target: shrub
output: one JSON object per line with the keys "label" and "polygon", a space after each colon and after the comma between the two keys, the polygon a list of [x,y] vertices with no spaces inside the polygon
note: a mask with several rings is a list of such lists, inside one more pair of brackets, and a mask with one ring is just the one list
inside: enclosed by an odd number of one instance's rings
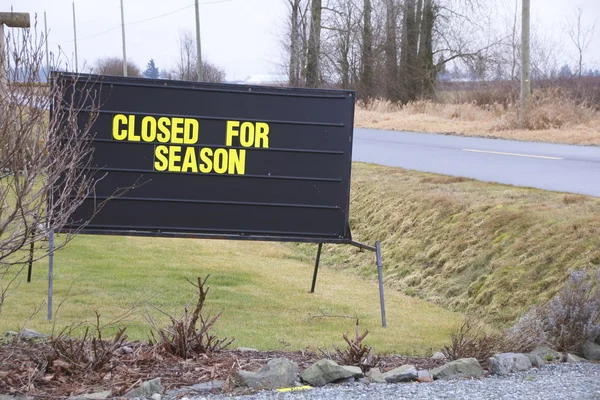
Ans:
{"label": "shrub", "polygon": [[328,352],[321,350],[321,353],[327,358],[332,359],[341,365],[359,366],[363,372],[365,372],[374,367],[379,363],[379,357],[374,355],[373,349],[362,342],[369,332],[367,329],[361,336],[360,332],[359,319],[356,320],[355,335],[355,339],[348,339],[349,331],[342,335],[348,346],[345,350],[341,350],[335,346],[334,347],[336,354],[332,355]]}
{"label": "shrub", "polygon": [[596,340],[600,335],[600,268],[596,267],[575,271],[570,269],[568,278],[563,288],[548,302],[538,307],[534,307],[519,320],[506,334],[512,347],[518,347],[518,350],[528,351],[539,345],[546,345],[560,351],[579,352],[581,346],[584,342]]}
{"label": "shrub", "polygon": [[476,358],[483,366],[487,365],[488,359],[503,348],[503,337],[501,334],[487,333],[481,324],[471,318],[466,318],[463,323],[452,332],[450,344],[446,346],[442,349],[442,353],[450,360],[456,360],[462,358]]}

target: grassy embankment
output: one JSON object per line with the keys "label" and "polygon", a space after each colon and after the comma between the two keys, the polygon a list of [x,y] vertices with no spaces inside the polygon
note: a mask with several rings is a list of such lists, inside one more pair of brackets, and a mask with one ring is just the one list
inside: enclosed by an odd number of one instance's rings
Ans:
{"label": "grassy embankment", "polygon": [[532,104],[526,120],[526,129],[521,129],[521,118],[517,104],[491,104],[478,106],[471,102],[462,103],[419,101],[402,107],[386,102],[376,101],[367,107],[357,107],[355,118],[355,127],[393,130],[438,133],[528,141],[534,141],[586,145],[600,145],[600,111],[590,106],[581,104],[554,90],[540,91],[533,97]]}
{"label": "grassy embankment", "polygon": [[[548,298],[558,291],[567,276],[568,269],[600,264],[600,199],[590,197],[486,183],[477,181],[365,164],[355,164],[353,169],[351,215],[351,223],[355,239],[369,243],[381,239],[386,284],[409,295],[420,297],[449,308],[483,316],[486,320],[503,325],[511,322],[530,305]],[[337,269],[376,278],[371,254],[358,252],[351,248],[325,246],[322,263]],[[312,255],[313,250],[300,246],[306,251]]]}
{"label": "grassy embankment", "polygon": [[[442,346],[454,325],[460,320],[460,315],[418,299],[393,291],[387,291],[388,329],[381,328],[377,283],[326,268],[320,271],[315,294],[308,293],[312,277],[313,259],[304,263],[298,250],[284,244],[234,241],[98,236],[80,236],[55,255],[55,306],[67,298],[58,313],[57,327],[94,320],[94,309],[101,313],[103,324],[110,321],[137,303],[129,318],[119,325],[127,325],[130,339],[146,340],[149,335],[149,327],[144,317],[146,307],[163,324],[167,319],[144,302],[148,299],[160,309],[178,317],[195,290],[186,280],[210,274],[207,306],[212,315],[219,311],[224,312],[216,325],[217,335],[237,338],[234,346],[246,346],[261,349],[297,350],[307,348],[330,348],[332,344],[343,347],[342,333],[353,330],[355,319],[335,316],[350,316],[360,319],[362,329],[370,329],[366,342],[380,352],[424,355]],[[22,283],[6,301],[0,317],[0,332],[17,329],[46,297],[47,283],[47,259],[35,264],[32,283]],[[52,324],[46,321],[45,308],[27,324],[31,329],[51,333]]]}

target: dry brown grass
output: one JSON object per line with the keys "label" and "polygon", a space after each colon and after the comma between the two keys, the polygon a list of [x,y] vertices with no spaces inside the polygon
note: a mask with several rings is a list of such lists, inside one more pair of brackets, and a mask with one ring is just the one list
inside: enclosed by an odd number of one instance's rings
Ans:
{"label": "dry brown grass", "polygon": [[355,116],[355,127],[393,130],[438,133],[529,141],[537,141],[585,145],[600,145],[600,112],[584,104],[580,104],[559,89],[549,89],[536,92],[532,99],[531,107],[526,117],[525,124],[526,129],[521,129],[521,118],[517,104],[511,103],[507,105],[495,104],[479,106],[473,103],[437,103],[430,101],[417,101],[402,107],[383,101],[375,101],[366,107],[358,107]]}

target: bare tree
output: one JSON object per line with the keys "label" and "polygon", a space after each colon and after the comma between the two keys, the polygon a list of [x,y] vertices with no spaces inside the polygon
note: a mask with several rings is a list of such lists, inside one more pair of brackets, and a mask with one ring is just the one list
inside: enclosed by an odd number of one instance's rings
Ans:
{"label": "bare tree", "polygon": [[[123,62],[122,58],[116,57],[105,57],[97,60],[94,67],[91,72],[102,75],[106,75],[123,76]],[[127,61],[127,68],[128,76],[135,77],[141,77],[141,71],[139,67],[134,63],[130,61]]]}
{"label": "bare tree", "polygon": [[[33,243],[37,244],[36,259],[47,255],[48,248],[42,241],[49,231],[60,230],[87,196],[92,195],[97,178],[84,170],[90,161],[91,152],[89,130],[96,116],[95,92],[90,91],[91,86],[79,85],[77,89],[71,82],[66,88],[55,84],[49,86],[42,84],[45,63],[43,47],[45,38],[41,38],[31,30],[21,30],[8,35],[6,42],[6,58],[0,65],[9,82],[0,82],[0,311],[9,292],[17,287],[29,255],[22,251]],[[59,248],[70,240],[73,235],[61,235],[55,246]],[[87,117],[83,119],[77,114],[85,104]],[[48,111],[52,106],[55,110],[48,117]],[[56,70],[59,66],[53,62],[51,66]],[[56,190],[59,183],[62,190]]]}
{"label": "bare tree", "polygon": [[384,55],[385,53],[385,71],[386,97],[393,102],[399,101],[400,97],[398,85],[398,59],[397,36],[397,14],[398,8],[395,0],[386,0],[386,13],[385,36]]}
{"label": "bare tree", "polygon": [[306,85],[309,87],[315,87],[319,86],[320,80],[320,72],[319,63],[321,39],[321,25],[322,5],[321,0],[312,0],[311,7],[311,16],[310,31],[308,43],[306,69]]}
{"label": "bare tree", "polygon": [[[194,37],[190,31],[181,31],[178,39],[179,53],[175,68],[169,73],[169,78],[180,80],[197,81],[197,50]],[[207,61],[202,61],[202,69],[203,81],[208,82],[222,82],[225,78],[225,71],[213,64]]]}
{"label": "bare tree", "polygon": [[300,22],[301,0],[287,0],[290,8],[290,19],[289,24],[290,28],[289,37],[289,86],[299,86],[301,73],[300,58],[299,49],[300,51]]}
{"label": "bare tree", "polygon": [[581,8],[577,8],[572,19],[567,17],[567,34],[570,40],[575,47],[577,53],[576,62],[576,71],[578,77],[582,76],[584,65],[584,57],[593,39],[595,31],[595,24],[588,26],[584,26],[582,20],[583,12]]}
{"label": "bare tree", "polygon": [[374,97],[374,89],[373,74],[374,70],[373,49],[373,38],[372,15],[372,4],[371,0],[363,0],[363,22],[361,64],[360,91],[359,93],[362,98],[367,100]]}

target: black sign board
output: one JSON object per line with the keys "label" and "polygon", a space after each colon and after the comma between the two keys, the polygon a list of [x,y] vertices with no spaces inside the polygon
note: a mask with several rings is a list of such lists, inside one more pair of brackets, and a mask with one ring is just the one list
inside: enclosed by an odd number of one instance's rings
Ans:
{"label": "black sign board", "polygon": [[[94,197],[89,197],[73,215],[65,231],[83,228],[80,232],[106,234],[210,237],[229,237],[245,239],[344,243],[351,241],[348,222],[354,104],[354,91],[284,88],[86,75],[57,74],[58,84],[70,90],[86,87],[97,94],[98,115],[91,129],[94,150],[91,168],[105,177],[97,183]],[[117,189],[131,186],[136,182],[142,184],[111,200],[91,219],[96,205],[113,195]],[[80,121],[87,120],[83,106]],[[64,99],[70,99],[70,93],[65,93]]]}

